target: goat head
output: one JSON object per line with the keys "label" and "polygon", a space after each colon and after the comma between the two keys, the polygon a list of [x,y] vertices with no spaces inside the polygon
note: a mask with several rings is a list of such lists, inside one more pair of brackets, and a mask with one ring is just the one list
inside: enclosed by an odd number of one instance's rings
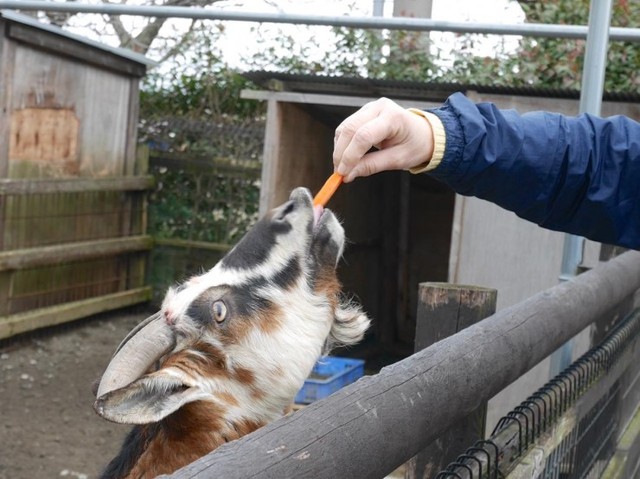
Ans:
{"label": "goat head", "polygon": [[[319,357],[336,344],[352,345],[361,339],[370,322],[359,306],[344,299],[336,273],[336,267],[344,248],[344,229],[330,210],[312,206],[312,196],[306,188],[297,188],[291,194],[289,200],[263,217],[215,267],[169,290],[159,312],[144,321],[128,335],[117,349],[100,382],[94,407],[100,416],[115,422],[142,425],[162,423],[163,428],[146,429],[144,443],[136,441],[137,459],[128,451],[128,464],[119,469],[131,472],[144,455],[152,455],[154,435],[162,433],[164,442],[174,439],[188,451],[165,468],[156,468],[153,473],[170,472],[190,462],[226,441],[237,438],[281,416],[290,404]],[[165,460],[157,457],[147,459],[149,464]],[[172,457],[181,455],[174,443]]]}

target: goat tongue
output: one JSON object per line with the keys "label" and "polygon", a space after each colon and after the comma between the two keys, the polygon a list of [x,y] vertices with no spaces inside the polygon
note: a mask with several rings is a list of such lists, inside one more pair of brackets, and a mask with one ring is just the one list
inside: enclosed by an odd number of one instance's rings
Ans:
{"label": "goat tongue", "polygon": [[323,206],[321,205],[314,205],[313,210],[314,215],[314,219],[313,223],[314,227],[317,225],[323,212]]}
{"label": "goat tongue", "polygon": [[175,347],[176,338],[174,333],[158,312],[145,320],[126,337],[115,353],[101,378],[96,397],[99,398],[110,392],[128,385],[146,373],[151,366],[165,354]]}

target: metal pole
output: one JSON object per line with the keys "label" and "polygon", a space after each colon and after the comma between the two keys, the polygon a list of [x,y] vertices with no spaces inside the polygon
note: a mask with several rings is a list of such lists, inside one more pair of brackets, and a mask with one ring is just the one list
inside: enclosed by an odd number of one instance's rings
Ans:
{"label": "metal pole", "polygon": [[[445,31],[461,33],[470,33],[582,39],[587,37],[588,30],[586,26],[538,24],[504,24],[465,22],[454,22],[428,19],[401,17],[386,18],[376,17],[320,16],[242,12],[210,8],[166,6],[143,6],[120,4],[84,4],[77,2],[57,2],[37,0],[0,0],[0,9],[8,9],[102,14],[111,15],[125,15],[170,18],[183,18],[216,20],[334,26],[361,28],[418,31]],[[640,28],[618,28],[610,29],[610,40],[621,41],[640,42]]]}
{"label": "metal pole", "polygon": [[384,0],[373,0],[373,16],[376,17],[383,17],[384,15]]}
{"label": "metal pole", "polygon": [[[612,6],[612,0],[592,0],[590,6],[588,33],[585,52],[580,99],[580,113],[588,113],[594,115],[600,115],[603,94]],[[564,244],[560,280],[565,281],[572,279],[577,274],[577,270],[583,259],[585,238],[567,234],[564,239]],[[553,377],[570,364],[573,350],[573,341],[569,341],[551,356],[550,377]]]}
{"label": "metal pole", "polygon": [[609,33],[612,5],[612,0],[592,0],[590,8],[589,25],[583,70],[580,103],[580,113],[588,113],[594,115],[600,115],[604,88],[605,72],[609,39]]}

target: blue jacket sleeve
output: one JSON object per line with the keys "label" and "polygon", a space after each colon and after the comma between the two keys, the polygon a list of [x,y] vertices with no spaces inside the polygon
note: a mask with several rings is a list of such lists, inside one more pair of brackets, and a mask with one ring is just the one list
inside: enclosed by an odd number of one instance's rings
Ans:
{"label": "blue jacket sleeve", "polygon": [[640,123],[619,115],[604,119],[588,115],[571,117],[539,111],[522,115],[512,110],[498,110],[493,104],[475,104],[461,94],[455,94],[440,108],[431,111],[442,120],[446,133],[445,152],[441,164],[430,173],[449,185],[458,193],[488,200],[546,228],[567,232],[599,241],[639,249],[640,245]]}

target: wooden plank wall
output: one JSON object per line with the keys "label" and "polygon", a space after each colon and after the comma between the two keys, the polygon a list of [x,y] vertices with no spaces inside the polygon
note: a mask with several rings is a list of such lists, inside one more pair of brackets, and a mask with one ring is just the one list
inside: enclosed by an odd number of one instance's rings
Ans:
{"label": "wooden plank wall", "polygon": [[[381,349],[396,356],[406,356],[412,353],[416,319],[418,283],[425,281],[446,281],[454,195],[435,181],[425,176],[413,177],[405,172],[386,172],[340,187],[329,205],[342,221],[348,240],[344,258],[340,266],[339,275],[347,291],[354,294],[374,320],[371,329],[375,338],[373,349]],[[316,192],[332,171],[333,138],[337,117],[332,119],[314,110],[313,106],[269,99],[264,152],[261,199],[261,214],[284,201],[294,187],[305,186]]]}
{"label": "wooden plank wall", "polygon": [[146,236],[146,191],[153,183],[147,176],[144,156],[136,158],[136,130],[138,115],[138,77],[120,73],[98,64],[40,49],[38,42],[15,42],[5,30],[6,24],[0,23],[3,33],[0,39],[0,225],[0,338],[46,325],[79,318],[87,314],[148,300],[151,292],[146,286],[145,267],[152,240]]}
{"label": "wooden plank wall", "polygon": [[[125,175],[125,162],[133,162],[131,147],[127,142],[132,133],[128,125],[129,119],[135,119],[130,110],[132,89],[136,86],[126,77],[41,51],[19,43],[15,50],[15,64],[22,66],[13,72],[13,88],[7,102],[12,130],[10,134],[15,150],[9,154],[9,176],[13,178],[48,176],[81,176],[100,177]],[[59,144],[32,145],[35,137],[27,134],[19,120],[29,114],[30,124],[42,131],[55,124],[58,129],[63,129],[68,143],[60,145],[60,137],[51,135],[39,137],[39,142],[54,141]],[[73,156],[69,153],[67,157],[51,154],[67,146],[70,150],[74,141],[77,146]],[[41,151],[42,156],[27,156],[32,151]]]}

